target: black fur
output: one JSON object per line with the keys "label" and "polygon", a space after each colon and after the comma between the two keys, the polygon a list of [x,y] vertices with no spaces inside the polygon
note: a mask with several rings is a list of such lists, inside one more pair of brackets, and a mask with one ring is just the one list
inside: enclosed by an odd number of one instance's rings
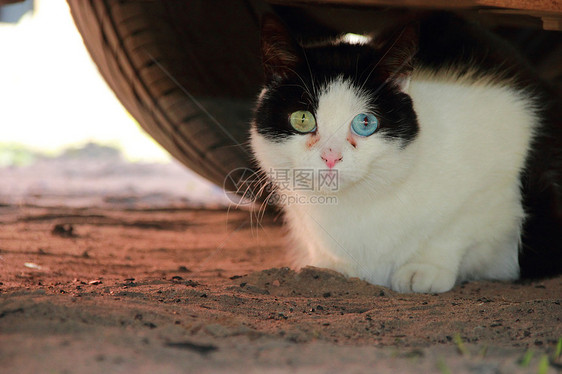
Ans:
{"label": "black fur", "polygon": [[273,76],[267,84],[268,92],[256,109],[255,118],[258,132],[269,140],[279,142],[290,136],[299,134],[289,125],[288,118],[291,113],[298,110],[307,110],[315,114],[318,103],[317,93],[325,84],[341,76],[361,88],[372,97],[372,106],[377,109],[380,134],[390,139],[400,141],[404,145],[412,141],[419,131],[417,120],[410,97],[402,92],[389,76],[384,64],[383,53],[369,46],[343,44],[331,45],[304,47],[295,51],[298,63],[291,67],[289,73],[278,76]]}
{"label": "black fur", "polygon": [[557,100],[554,91],[546,87],[538,92],[544,104],[542,111],[543,119],[534,141],[522,178],[523,203],[527,217],[524,223],[521,249],[519,257],[522,278],[538,278],[556,275],[562,272],[562,109],[561,100]]}

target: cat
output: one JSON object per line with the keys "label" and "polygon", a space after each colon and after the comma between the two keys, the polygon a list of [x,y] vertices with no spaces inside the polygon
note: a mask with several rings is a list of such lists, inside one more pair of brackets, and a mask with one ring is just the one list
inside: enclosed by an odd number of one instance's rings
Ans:
{"label": "cat", "polygon": [[296,267],[310,265],[334,270],[400,292],[439,293],[450,290],[461,281],[476,280],[511,281],[523,277],[549,276],[559,273],[562,263],[562,114],[555,91],[542,82],[510,46],[476,24],[450,13],[436,13],[408,22],[363,43],[347,43],[343,39],[301,46],[275,16],[265,16],[262,23],[262,54],[266,83],[258,98],[250,133],[251,149],[260,168],[270,179],[283,211]]}

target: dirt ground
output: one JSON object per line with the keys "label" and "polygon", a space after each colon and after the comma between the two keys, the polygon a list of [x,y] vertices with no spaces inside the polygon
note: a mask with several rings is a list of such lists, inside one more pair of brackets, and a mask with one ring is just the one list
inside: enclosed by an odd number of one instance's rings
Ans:
{"label": "dirt ground", "polygon": [[315,372],[440,373],[553,373],[561,371],[562,325],[562,277],[524,284],[477,282],[464,284],[447,293],[438,295],[400,294],[322,269],[306,268],[297,273],[285,267],[283,229],[273,216],[266,216],[257,229],[246,211],[215,209],[165,208],[151,209],[99,207],[95,208],[45,207],[5,204],[0,207],[0,363],[3,373],[156,373],[203,372]]}

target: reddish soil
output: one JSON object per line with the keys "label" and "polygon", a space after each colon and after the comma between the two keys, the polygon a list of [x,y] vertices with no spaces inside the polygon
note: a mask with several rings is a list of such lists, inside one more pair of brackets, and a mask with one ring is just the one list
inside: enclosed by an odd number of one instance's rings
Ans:
{"label": "reddish soil", "polygon": [[52,208],[6,205],[0,207],[0,363],[3,373],[97,373],[110,372],[161,373],[198,372],[263,372],[265,368],[278,372],[359,372],[400,373],[420,372],[465,373],[554,373],[562,369],[562,360],[556,352],[562,333],[562,277],[529,283],[474,282],[461,285],[450,292],[438,295],[401,294],[326,270],[308,267],[297,273],[285,267],[283,229],[272,217],[266,216],[258,229],[252,227],[249,212],[174,208],[166,209]]}

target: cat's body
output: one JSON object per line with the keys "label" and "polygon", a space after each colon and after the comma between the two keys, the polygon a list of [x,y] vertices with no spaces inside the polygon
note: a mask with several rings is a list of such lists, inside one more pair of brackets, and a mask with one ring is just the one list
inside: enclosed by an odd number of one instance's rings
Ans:
{"label": "cat's body", "polygon": [[[382,46],[333,44],[300,49],[273,20],[264,26],[264,58],[268,82],[259,99],[252,134],[252,147],[263,171],[284,170],[312,170],[315,177],[325,172],[338,179],[337,190],[284,188],[277,193],[308,198],[283,207],[297,266],[311,265],[329,268],[404,292],[445,292],[458,281],[474,279],[514,280],[520,276],[519,251],[521,247],[541,256],[544,250],[560,253],[561,224],[557,198],[560,192],[560,127],[549,119],[556,109],[545,102],[547,95],[528,68],[506,55],[502,45],[455,17],[440,15],[403,29]],[[361,136],[349,127],[355,116],[374,114],[378,126],[372,135]],[[316,126],[311,132],[300,132],[291,127],[287,117],[298,111],[313,114]],[[310,196],[336,196],[336,204],[312,203]],[[532,207],[538,201],[551,208],[550,213]],[[541,148],[550,155],[548,159],[534,155]],[[547,243],[547,248],[536,248],[540,241]],[[543,140],[559,137],[547,145]]]}

